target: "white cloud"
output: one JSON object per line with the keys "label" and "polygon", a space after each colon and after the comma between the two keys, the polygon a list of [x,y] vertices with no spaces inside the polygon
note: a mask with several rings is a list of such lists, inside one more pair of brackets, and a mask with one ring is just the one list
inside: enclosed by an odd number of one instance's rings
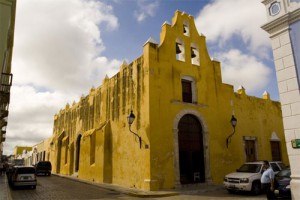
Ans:
{"label": "white cloud", "polygon": [[43,1],[33,0],[27,1],[19,1],[17,8],[14,55],[13,63],[15,78],[15,84],[30,84],[42,86],[51,90],[78,91],[86,90],[90,82],[89,78],[96,68],[102,66],[93,66],[92,63],[105,48],[101,39],[100,30],[97,26],[104,23],[111,29],[116,29],[118,26],[117,18],[112,14],[112,8],[97,1],[74,0],[70,1],[52,0]]}
{"label": "white cloud", "polygon": [[[242,84],[249,93],[254,93],[258,90],[262,90],[270,83],[272,74],[269,66],[266,66],[263,61],[269,60],[271,56],[270,40],[267,33],[259,27],[266,23],[266,15],[265,6],[258,0],[212,0],[210,4],[208,4],[202,9],[197,17],[195,17],[195,21],[198,31],[204,34],[210,47],[217,49],[213,54],[221,63],[222,67],[222,76],[224,82],[232,84],[236,88]],[[246,51],[248,55],[245,54]]]}
{"label": "white cloud", "polygon": [[52,133],[53,119],[54,114],[58,112],[60,108],[63,108],[67,100],[71,98],[75,98],[75,96],[70,96],[62,93],[56,92],[40,92],[30,86],[13,86],[11,89],[11,100],[10,113],[8,121],[8,130],[7,139],[5,143],[5,150],[9,150],[6,147],[11,149],[15,146],[32,145],[42,141],[44,139],[50,137]]}
{"label": "white cloud", "polygon": [[218,55],[219,60],[221,61],[223,82],[227,83],[234,85],[235,91],[241,84],[248,92],[253,92],[256,90],[263,89],[270,80],[271,70],[256,58],[250,55],[242,54],[240,50],[236,49],[233,49],[228,52],[223,52]]}
{"label": "white cloud", "polygon": [[116,30],[119,26],[118,19],[114,16],[112,7],[96,0],[28,0],[24,1],[19,1],[17,6],[13,57],[12,68],[14,76],[13,85],[11,95],[10,111],[7,129],[6,140],[4,144],[4,153],[12,153],[13,146],[31,145],[51,136],[53,127],[53,116],[68,103],[79,100],[81,95],[88,92],[92,86],[98,87],[107,73],[110,77],[118,71],[121,61],[115,60],[110,60],[100,55],[105,49],[101,36],[101,30],[112,31]]}
{"label": "white cloud", "polygon": [[155,15],[159,5],[159,3],[158,1],[150,2],[146,0],[139,0],[138,2],[137,0],[138,6],[138,10],[135,11],[134,14],[138,22],[142,22],[143,21],[149,16],[153,17]]}
{"label": "white cloud", "polygon": [[195,19],[195,22],[198,28],[198,31],[202,33],[207,36],[207,41],[217,44],[221,47],[223,47],[228,44],[228,41],[235,37],[237,37],[242,40],[248,49],[257,56],[263,58],[268,57],[267,51],[270,47],[270,40],[267,33],[260,28],[266,21],[266,14],[265,7],[260,0],[214,0],[209,4],[207,4]]}

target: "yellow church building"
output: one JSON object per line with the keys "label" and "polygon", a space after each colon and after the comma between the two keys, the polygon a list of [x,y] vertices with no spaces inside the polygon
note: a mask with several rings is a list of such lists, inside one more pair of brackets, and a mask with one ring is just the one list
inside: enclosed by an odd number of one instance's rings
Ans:
{"label": "yellow church building", "polygon": [[87,96],[82,96],[80,100],[70,105],[68,104],[55,115],[53,133],[46,153],[52,163],[53,173],[76,176],[81,179],[97,182],[121,185],[125,187],[149,190],[158,190],[175,188],[188,184],[210,183],[221,184],[225,174],[233,171],[246,161],[266,160],[282,160],[286,165],[288,163],[280,103],[271,100],[269,95],[266,91],[261,98],[249,96],[245,93],[245,89],[241,87],[235,92],[233,86],[222,82],[220,62],[212,59],[209,55],[206,46],[205,36],[199,35],[195,26],[193,17],[177,10],[171,24],[165,22],[160,33],[160,45],[150,38],[143,46],[143,54],[130,64],[124,63],[120,66],[120,71],[111,78],[106,77],[103,81],[101,86],[91,89]]}

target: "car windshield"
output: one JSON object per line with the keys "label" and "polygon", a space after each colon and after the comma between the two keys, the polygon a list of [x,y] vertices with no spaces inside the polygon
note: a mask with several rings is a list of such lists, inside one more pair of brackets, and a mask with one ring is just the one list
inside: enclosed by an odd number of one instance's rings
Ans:
{"label": "car windshield", "polygon": [[287,167],[282,163],[278,163],[278,165],[279,165],[281,169],[287,169]]}
{"label": "car windshield", "polygon": [[260,171],[262,164],[251,164],[245,163],[247,164],[243,164],[237,171],[238,172],[253,173],[258,173]]}
{"label": "car windshield", "polygon": [[276,176],[281,177],[290,177],[291,176],[291,172],[290,169],[283,169],[285,170],[281,170]]}

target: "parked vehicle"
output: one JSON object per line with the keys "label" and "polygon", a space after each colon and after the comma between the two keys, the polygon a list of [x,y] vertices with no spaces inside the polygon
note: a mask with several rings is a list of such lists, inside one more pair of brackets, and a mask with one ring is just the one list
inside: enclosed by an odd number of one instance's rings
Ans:
{"label": "parked vehicle", "polygon": [[274,192],[276,197],[287,199],[291,199],[291,188],[290,190],[291,173],[290,168],[287,168],[280,171],[280,172],[276,174],[275,179],[275,190]]}
{"label": "parked vehicle", "polygon": [[37,175],[42,174],[50,176],[51,174],[52,166],[50,161],[40,161],[35,165],[36,173]]}
{"label": "parked vehicle", "polygon": [[37,182],[36,176],[35,173],[35,168],[33,167],[18,166],[14,166],[12,170],[8,175],[8,181],[11,187],[27,186],[31,186],[34,190],[36,188]]}
{"label": "parked vehicle", "polygon": [[[237,191],[248,191],[256,195],[261,193],[261,184],[260,179],[263,171],[263,161],[258,161],[256,162],[248,162],[244,164],[238,169],[234,172],[229,174],[224,177],[224,181],[223,183],[228,192],[233,193]],[[270,165],[275,173],[277,173],[281,170],[286,168],[286,167],[282,162],[278,161],[269,161]]]}

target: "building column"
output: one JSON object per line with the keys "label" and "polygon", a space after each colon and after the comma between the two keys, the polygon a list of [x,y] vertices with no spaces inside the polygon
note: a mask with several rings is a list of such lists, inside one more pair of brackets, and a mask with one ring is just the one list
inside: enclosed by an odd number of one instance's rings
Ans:
{"label": "building column", "polygon": [[277,77],[278,86],[280,95],[286,144],[291,170],[291,176],[292,180],[291,183],[292,199],[300,199],[300,146],[297,148],[291,144],[296,139],[300,139],[300,91],[299,87],[300,81],[300,2],[293,0],[263,0],[262,3],[265,4],[268,18],[268,23],[261,27],[270,34]]}

